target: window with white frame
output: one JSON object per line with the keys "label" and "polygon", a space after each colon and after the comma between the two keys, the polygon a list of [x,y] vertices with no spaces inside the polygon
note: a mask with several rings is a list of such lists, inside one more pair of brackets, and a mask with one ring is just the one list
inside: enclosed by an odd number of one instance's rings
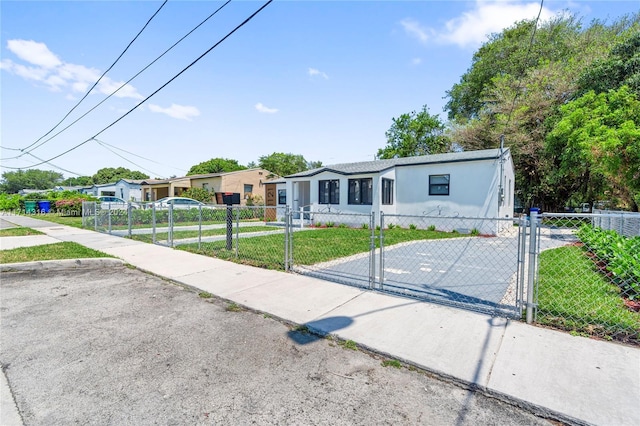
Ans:
{"label": "window with white frame", "polygon": [[393,190],[394,182],[392,179],[382,178],[382,205],[393,205]]}
{"label": "window with white frame", "polygon": [[440,174],[438,175],[429,175],[429,195],[444,196],[448,196],[450,192],[450,174]]}
{"label": "window with white frame", "polygon": [[286,191],[285,189],[282,189],[278,190],[278,204],[286,204]]}
{"label": "window with white frame", "polygon": [[339,189],[339,180],[319,180],[319,204],[340,204]]}
{"label": "window with white frame", "polygon": [[251,184],[244,184],[244,198],[247,199],[252,195],[253,191],[253,185]]}
{"label": "window with white frame", "polygon": [[372,178],[363,178],[361,179],[349,179],[348,184],[349,188],[348,204],[359,204],[372,205]]}

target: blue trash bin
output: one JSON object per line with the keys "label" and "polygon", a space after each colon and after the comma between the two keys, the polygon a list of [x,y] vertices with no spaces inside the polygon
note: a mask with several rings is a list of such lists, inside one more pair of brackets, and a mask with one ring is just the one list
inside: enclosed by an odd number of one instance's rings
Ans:
{"label": "blue trash bin", "polygon": [[539,214],[541,213],[541,209],[536,207],[532,207],[531,209],[530,207],[530,213],[537,212],[535,213]]}
{"label": "blue trash bin", "polygon": [[38,209],[40,212],[41,213],[49,213],[50,211],[51,205],[50,201],[49,201],[42,200],[37,202],[38,208]]}

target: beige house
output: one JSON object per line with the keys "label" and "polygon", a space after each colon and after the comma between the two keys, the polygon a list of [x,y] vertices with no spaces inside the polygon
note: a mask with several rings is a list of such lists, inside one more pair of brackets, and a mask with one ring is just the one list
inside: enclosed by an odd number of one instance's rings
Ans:
{"label": "beige house", "polygon": [[202,174],[163,180],[156,180],[150,179],[142,182],[142,199],[145,201],[154,201],[164,197],[173,196],[181,196],[184,190],[192,187],[206,189],[216,194],[227,193],[240,193],[241,204],[246,204],[246,200],[251,196],[258,195],[264,199],[265,190],[264,185],[268,178],[272,173],[263,169],[254,168],[243,170],[224,173]]}

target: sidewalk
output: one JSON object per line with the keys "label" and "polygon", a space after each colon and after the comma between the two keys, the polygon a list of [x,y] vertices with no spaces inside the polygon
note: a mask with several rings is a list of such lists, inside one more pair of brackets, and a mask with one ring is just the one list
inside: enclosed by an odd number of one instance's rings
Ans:
{"label": "sidewalk", "polygon": [[399,359],[439,375],[480,389],[485,392],[530,408],[539,414],[550,413],[559,419],[575,423],[606,425],[640,425],[640,349],[571,335],[514,321],[342,285],[298,275],[250,267],[173,249],[51,223],[29,217],[11,216],[2,220],[40,230],[52,240],[71,241],[116,256],[140,269],[213,294],[245,306],[297,324],[306,324],[309,328],[353,341],[370,350]]}

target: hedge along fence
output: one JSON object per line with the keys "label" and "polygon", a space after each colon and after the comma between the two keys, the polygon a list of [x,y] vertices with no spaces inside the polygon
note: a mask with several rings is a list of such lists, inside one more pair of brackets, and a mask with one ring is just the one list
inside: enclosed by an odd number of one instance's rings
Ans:
{"label": "hedge along fence", "polygon": [[49,201],[51,204],[51,212],[59,213],[67,215],[75,215],[79,216],[81,213],[83,201],[92,201],[97,199],[93,196],[72,191],[50,191],[39,193],[31,193],[24,196],[17,194],[12,194],[0,193],[0,211],[18,211],[25,212],[25,201]]}

